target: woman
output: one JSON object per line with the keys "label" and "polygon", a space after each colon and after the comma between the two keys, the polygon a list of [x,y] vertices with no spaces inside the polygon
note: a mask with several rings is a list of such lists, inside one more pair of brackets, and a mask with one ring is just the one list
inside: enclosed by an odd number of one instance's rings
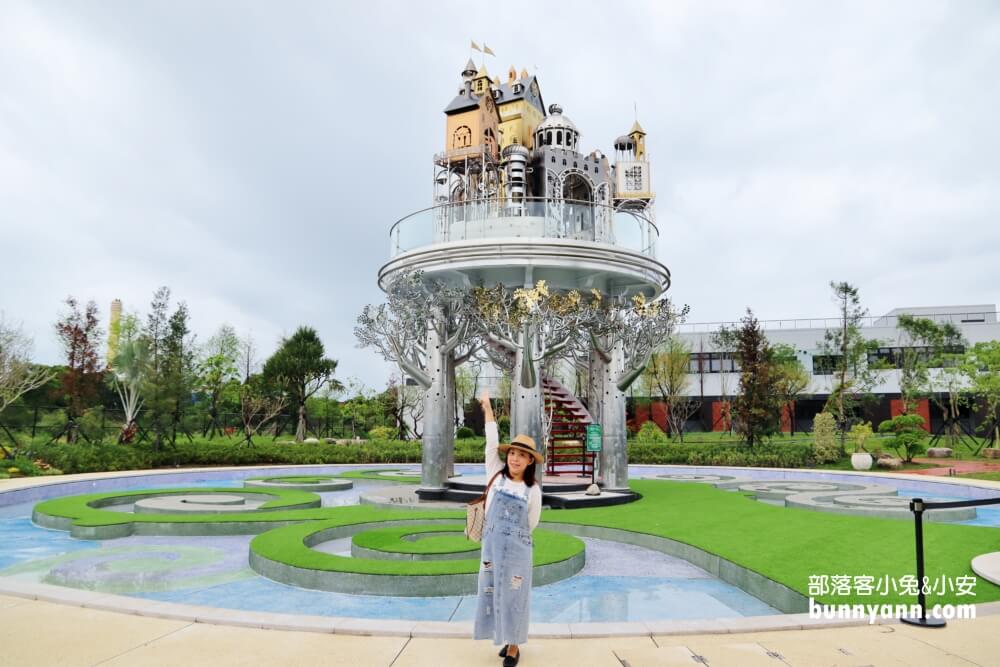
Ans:
{"label": "woman", "polygon": [[542,505],[541,487],[536,478],[536,466],[544,460],[532,437],[517,435],[510,444],[500,445],[497,426],[490,403],[488,391],[484,391],[480,399],[485,417],[486,448],[485,457],[488,491],[485,509],[486,518],[483,532],[477,606],[474,633],[474,639],[492,639],[496,645],[504,645],[500,652],[504,667],[518,665],[520,654],[519,646],[526,642],[530,615],[533,546],[531,534],[539,521]]}

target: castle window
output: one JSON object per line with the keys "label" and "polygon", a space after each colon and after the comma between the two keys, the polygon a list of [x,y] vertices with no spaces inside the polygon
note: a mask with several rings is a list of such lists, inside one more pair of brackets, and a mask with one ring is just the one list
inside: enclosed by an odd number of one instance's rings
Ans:
{"label": "castle window", "polygon": [[562,165],[565,166],[567,165],[567,160],[564,158],[562,161]]}
{"label": "castle window", "polygon": [[634,191],[638,192],[643,190],[643,180],[642,167],[637,165],[625,171],[625,190]]}
{"label": "castle window", "polygon": [[452,149],[457,149],[469,147],[472,143],[472,134],[470,128],[464,125],[457,128],[456,129],[453,134]]}
{"label": "castle window", "polygon": [[551,130],[550,130],[546,132],[546,136],[545,143],[547,145],[551,145],[552,143],[552,134]]}
{"label": "castle window", "polygon": [[556,141],[557,145],[562,145],[563,141],[563,137],[561,129],[560,131],[557,131],[556,136]]}
{"label": "castle window", "polygon": [[573,168],[578,168],[578,165],[576,161],[574,161],[573,164]]}
{"label": "castle window", "polygon": [[551,162],[554,163],[556,162],[556,157],[553,155],[551,158]]}

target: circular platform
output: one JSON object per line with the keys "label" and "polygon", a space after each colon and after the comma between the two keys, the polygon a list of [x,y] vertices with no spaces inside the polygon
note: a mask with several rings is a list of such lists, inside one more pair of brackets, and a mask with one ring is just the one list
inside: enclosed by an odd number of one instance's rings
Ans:
{"label": "circular platform", "polygon": [[979,576],[999,586],[1000,586],[1000,551],[978,556],[972,560],[971,565],[972,570]]}
{"label": "circular platform", "polygon": [[329,476],[308,477],[304,476],[300,477],[290,476],[286,477],[274,477],[249,479],[244,482],[245,487],[266,488],[276,488],[318,492],[328,492],[345,490],[353,488],[353,481],[345,479],[339,479]]}

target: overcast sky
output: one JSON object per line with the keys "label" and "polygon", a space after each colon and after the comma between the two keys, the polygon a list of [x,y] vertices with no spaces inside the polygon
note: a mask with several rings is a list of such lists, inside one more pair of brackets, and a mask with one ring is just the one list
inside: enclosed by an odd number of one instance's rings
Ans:
{"label": "overcast sky", "polygon": [[737,319],[748,305],[763,319],[833,315],[829,280],[853,282],[874,315],[901,306],[997,303],[1000,275],[1000,3],[982,2],[539,2],[60,2],[3,0],[0,4],[0,310],[34,337],[38,361],[61,361],[53,326],[66,295],[95,300],[106,314],[113,297],[144,317],[154,290],[165,284],[190,307],[193,328],[202,341],[225,322],[254,335],[265,355],[302,323],[318,329],[342,379],[357,377],[371,387],[383,387],[391,369],[368,350],[357,350],[351,328],[363,304],[382,300],[374,278],[388,256],[388,230],[396,219],[431,204],[431,155],[443,147],[444,107],[456,93],[471,38],[495,51],[486,66],[501,78],[511,64],[537,74],[546,103],[558,102],[583,132],[582,149],[612,153],[612,141],[633,122],[633,103],[648,135],[660,231],[659,256],[673,273],[672,298],[691,305],[691,322]]}

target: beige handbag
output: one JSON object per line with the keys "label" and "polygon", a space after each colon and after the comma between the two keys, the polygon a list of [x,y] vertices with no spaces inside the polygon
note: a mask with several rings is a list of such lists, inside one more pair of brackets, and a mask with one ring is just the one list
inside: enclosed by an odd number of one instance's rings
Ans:
{"label": "beige handbag", "polygon": [[501,470],[494,475],[486,486],[482,495],[476,499],[467,504],[467,512],[465,534],[468,539],[475,542],[481,542],[485,524],[486,514],[485,505],[489,490],[491,486],[496,479],[502,472]]}

